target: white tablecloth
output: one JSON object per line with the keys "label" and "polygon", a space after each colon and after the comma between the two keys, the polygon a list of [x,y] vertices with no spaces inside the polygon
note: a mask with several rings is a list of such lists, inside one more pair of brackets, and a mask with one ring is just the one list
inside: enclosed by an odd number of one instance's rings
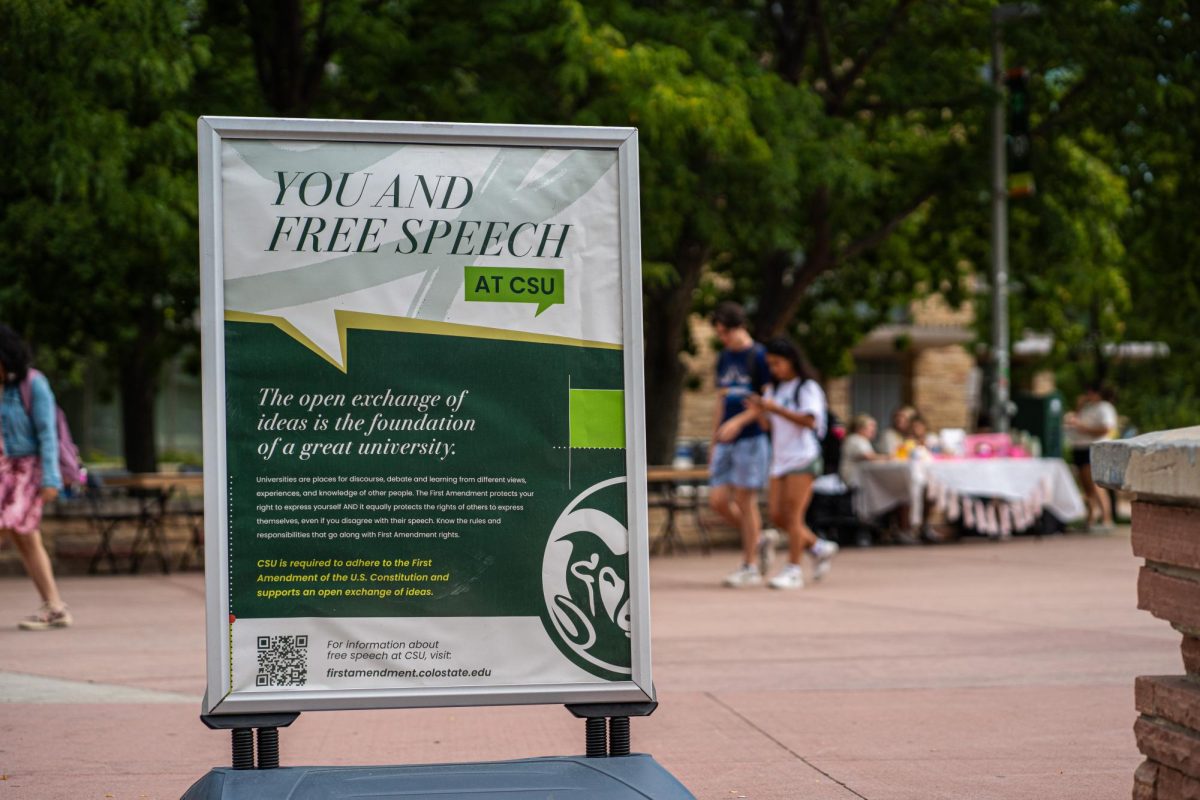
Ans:
{"label": "white tablecloth", "polygon": [[[930,502],[956,521],[961,514],[974,528],[979,521],[986,528],[996,526],[998,532],[1027,527],[1028,515],[1044,508],[1064,523],[1084,517],[1086,510],[1069,468],[1060,458],[994,459],[868,462],[859,466],[859,488],[855,498],[855,511],[863,518],[873,518],[907,502],[914,525],[922,520],[924,502]],[[978,497],[998,501],[981,508]],[[998,519],[991,506],[1000,509]],[[1010,514],[1007,524],[1003,519],[1004,514]]]}
{"label": "white tablecloth", "polygon": [[885,461],[861,462],[858,466],[859,485],[854,497],[855,512],[862,519],[870,520],[890,511],[899,506],[908,504],[920,518],[924,483],[917,463],[906,461]]}

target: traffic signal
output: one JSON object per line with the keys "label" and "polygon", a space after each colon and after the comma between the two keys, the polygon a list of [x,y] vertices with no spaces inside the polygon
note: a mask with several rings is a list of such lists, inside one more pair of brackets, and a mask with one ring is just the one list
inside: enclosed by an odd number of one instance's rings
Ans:
{"label": "traffic signal", "polygon": [[1031,101],[1028,71],[1023,68],[1015,68],[1007,71],[1005,81],[1008,94],[1007,125],[1007,148],[1008,194],[1011,199],[1033,195],[1035,191],[1031,159],[1030,112]]}

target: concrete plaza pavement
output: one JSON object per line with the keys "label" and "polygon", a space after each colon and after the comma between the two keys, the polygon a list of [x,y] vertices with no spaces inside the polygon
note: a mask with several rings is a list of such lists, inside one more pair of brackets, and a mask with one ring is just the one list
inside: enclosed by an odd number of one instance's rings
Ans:
{"label": "concrete plaza pavement", "polygon": [[[778,800],[1078,799],[1129,798],[1139,756],[1132,733],[1134,676],[1181,672],[1177,633],[1136,608],[1136,570],[1126,528],[1113,534],[843,551],[827,581],[799,592],[721,589],[719,581],[737,559],[730,550],[652,560],[653,661],[661,705],[654,717],[633,721],[633,749],[651,753],[700,798]],[[229,736],[205,729],[197,719],[204,675],[203,586],[201,574],[67,578],[61,584],[77,618],[74,628],[38,634],[0,628],[0,800],[24,798],[146,800],[177,798],[211,766],[228,765]],[[282,763],[338,765],[450,762],[580,753],[584,726],[559,707],[517,707],[309,713],[281,733]],[[13,621],[37,604],[31,584],[23,578],[0,578],[0,609]]]}

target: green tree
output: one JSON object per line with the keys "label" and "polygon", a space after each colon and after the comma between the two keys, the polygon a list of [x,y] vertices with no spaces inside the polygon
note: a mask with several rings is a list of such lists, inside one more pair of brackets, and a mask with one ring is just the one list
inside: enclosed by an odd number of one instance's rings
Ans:
{"label": "green tree", "polygon": [[[686,322],[702,272],[733,251],[770,239],[775,189],[788,190],[772,154],[771,136],[782,140],[797,108],[775,77],[761,69],[746,42],[746,23],[733,16],[714,16],[711,9],[677,1],[643,7],[623,2],[584,4],[571,0],[549,3],[520,0],[482,4],[451,0],[439,3],[380,3],[368,14],[346,15],[346,5],[330,2],[291,3],[288,8],[299,24],[289,26],[296,70],[305,68],[307,53],[327,54],[328,62],[299,111],[371,118],[636,126],[640,135],[645,306],[646,385],[650,457],[660,461],[672,451],[686,373],[678,355],[686,346]],[[216,23],[238,26],[262,50],[264,33],[249,14],[231,7]],[[255,59],[262,86],[268,87],[262,59]]]}
{"label": "green tree", "polygon": [[188,35],[187,6],[144,0],[111,0],[91,5],[61,0],[0,0],[0,99],[6,110],[0,122],[6,157],[0,165],[0,235],[7,249],[0,259],[0,308],[37,346],[81,358],[98,354],[117,378],[121,396],[125,456],[130,470],[155,469],[154,402],[161,367],[191,337],[196,303],[196,216],[194,118],[181,108],[197,64],[206,58],[205,41]]}
{"label": "green tree", "polygon": [[[825,372],[844,372],[854,341],[916,295],[938,289],[954,300],[968,296],[964,278],[987,265],[986,117],[993,96],[983,78],[992,2],[919,3],[909,0],[833,4],[820,0],[603,0],[387,1],[317,0],[210,0],[205,4],[0,0],[0,97],[7,105],[0,131],[9,158],[0,167],[0,232],[9,248],[0,262],[0,310],[46,350],[102,357],[120,379],[128,463],[137,470],[153,466],[153,398],[160,365],[193,338],[196,289],[194,114],[200,113],[637,126],[640,135],[647,400],[651,459],[669,458],[677,427],[689,314],[724,294],[748,301],[759,334],[794,331]],[[1042,100],[1034,115],[1039,196],[1013,208],[1014,327],[1050,328],[1059,340],[1055,363],[1109,370],[1101,344],[1120,335],[1168,340],[1182,357],[1148,378],[1162,391],[1144,402],[1147,418],[1166,419],[1198,404],[1190,367],[1200,353],[1183,331],[1196,308],[1196,104],[1197,35],[1187,5],[1170,1],[1119,5],[1069,0],[1009,29],[1010,58],[1031,68]],[[1162,392],[1186,398],[1168,409]]]}
{"label": "green tree", "polygon": [[[1011,49],[1025,59],[1035,78],[1034,165],[1040,192],[1033,200],[1013,207],[1013,276],[1020,284],[1013,300],[1014,326],[1048,330],[1055,335],[1055,349],[1048,363],[1057,369],[1060,385],[1070,396],[1089,381],[1106,381],[1124,388],[1119,408],[1144,430],[1195,424],[1200,415],[1195,366],[1200,350],[1189,332],[1190,322],[1200,311],[1200,263],[1196,255],[1200,240],[1191,221],[1200,205],[1195,166],[1200,119],[1196,112],[1196,87],[1200,78],[1200,43],[1194,11],[1188,4],[1168,1],[1119,5],[1078,1],[1043,6],[1043,15],[1010,31]],[[1106,346],[1128,341],[1165,341],[1171,348],[1170,358],[1139,364],[1120,363]]]}
{"label": "green tree", "polygon": [[[1034,78],[1034,150],[1038,195],[1010,205],[1011,332],[1033,329],[1053,332],[1056,344],[1048,365],[1056,367],[1068,393],[1090,379],[1145,381],[1159,390],[1127,392],[1125,409],[1146,427],[1194,419],[1200,411],[1194,382],[1196,349],[1185,322],[1197,312],[1194,209],[1197,119],[1195,97],[1200,49],[1193,9],[1179,2],[1116,4],[1075,1],[1042,5],[1042,15],[1007,26],[1008,64],[1029,66]],[[821,98],[819,168],[801,171],[793,244],[768,253],[756,264],[740,263],[736,293],[756,297],[758,330],[763,335],[790,328],[798,334],[819,366],[836,374],[849,368],[848,346],[916,294],[941,289],[953,302],[969,295],[962,277],[978,274],[982,301],[987,299],[988,232],[987,116],[993,96],[983,80],[992,3],[924,4],[910,2],[837,5],[807,0],[758,5],[760,51],[773,55],[769,65],[797,89]],[[1107,346],[1127,338],[1169,341],[1173,354],[1168,363],[1136,368],[1114,364]],[[981,340],[988,341],[989,303],[976,304]]]}
{"label": "green tree", "polygon": [[[196,30],[212,43],[214,57],[209,67],[198,74],[195,100],[204,105],[200,113],[215,114],[307,117],[330,106],[330,69],[345,46],[353,29],[371,25],[374,19],[395,9],[399,3],[364,3],[351,0],[208,0],[197,20]],[[403,29],[388,30],[390,42],[403,41]]]}
{"label": "green tree", "polygon": [[1154,2],[1123,9],[1126,25],[1121,41],[1130,71],[1123,81],[1096,68],[1107,83],[1097,91],[1101,98],[1117,97],[1124,112],[1107,126],[1115,145],[1117,170],[1130,187],[1131,211],[1122,222],[1122,237],[1126,245],[1131,304],[1126,330],[1129,340],[1164,341],[1170,348],[1169,358],[1141,364],[1117,364],[1109,376],[1121,391],[1119,406],[1143,430],[1192,426],[1200,423],[1200,383],[1197,379],[1200,346],[1192,332],[1200,310],[1200,231],[1194,223],[1200,211],[1200,113],[1197,94],[1200,80],[1200,23],[1193,3]]}
{"label": "green tree", "polygon": [[756,330],[763,337],[796,328],[826,370],[845,369],[844,346],[920,290],[957,289],[961,269],[952,248],[938,248],[915,242],[939,229],[946,245],[951,237],[940,218],[961,207],[963,187],[982,173],[978,135],[989,95],[978,70],[985,60],[989,3],[922,4],[911,2],[824,3],[817,0],[747,4],[757,14],[756,50],[793,92],[812,100],[818,113],[800,122],[811,127],[816,141],[804,141],[793,191],[779,198],[791,201],[790,216],[794,223],[787,239],[747,263],[741,288],[754,293]]}
{"label": "green tree", "polygon": [[756,251],[774,242],[785,208],[777,194],[790,192],[789,164],[776,161],[776,146],[792,131],[798,140],[806,138],[803,125],[790,127],[807,113],[804,98],[789,97],[780,81],[757,66],[740,20],[716,17],[706,7],[668,3],[652,11],[638,11],[613,3],[595,22],[578,15],[566,47],[581,54],[579,69],[564,75],[566,101],[578,107],[569,122],[638,126],[641,157],[647,447],[650,460],[665,463],[674,449],[681,398],[688,376],[679,355],[689,347],[686,325],[705,271],[724,268],[735,253]]}

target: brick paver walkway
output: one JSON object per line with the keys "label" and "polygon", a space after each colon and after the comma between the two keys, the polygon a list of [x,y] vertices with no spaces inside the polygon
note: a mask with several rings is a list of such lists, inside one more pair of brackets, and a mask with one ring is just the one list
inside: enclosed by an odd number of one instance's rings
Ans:
{"label": "brick paver walkway", "polygon": [[[1136,608],[1136,563],[1125,530],[1106,536],[845,551],[825,583],[797,593],[721,589],[718,582],[737,557],[730,551],[652,561],[654,662],[662,706],[654,717],[633,722],[634,749],[651,753],[701,798],[924,800],[1014,798],[1098,800],[1129,797],[1138,756],[1132,733],[1134,675],[1179,672],[1178,634]],[[174,799],[211,766],[228,763],[228,735],[205,730],[196,718],[203,679],[203,588],[200,574],[174,576],[66,578],[62,583],[78,619],[72,630],[36,634],[0,629],[0,798]],[[381,764],[493,759],[580,752],[583,724],[554,707],[307,713],[281,736],[284,764]],[[13,622],[37,604],[30,584],[23,579],[0,579],[0,608]]]}

